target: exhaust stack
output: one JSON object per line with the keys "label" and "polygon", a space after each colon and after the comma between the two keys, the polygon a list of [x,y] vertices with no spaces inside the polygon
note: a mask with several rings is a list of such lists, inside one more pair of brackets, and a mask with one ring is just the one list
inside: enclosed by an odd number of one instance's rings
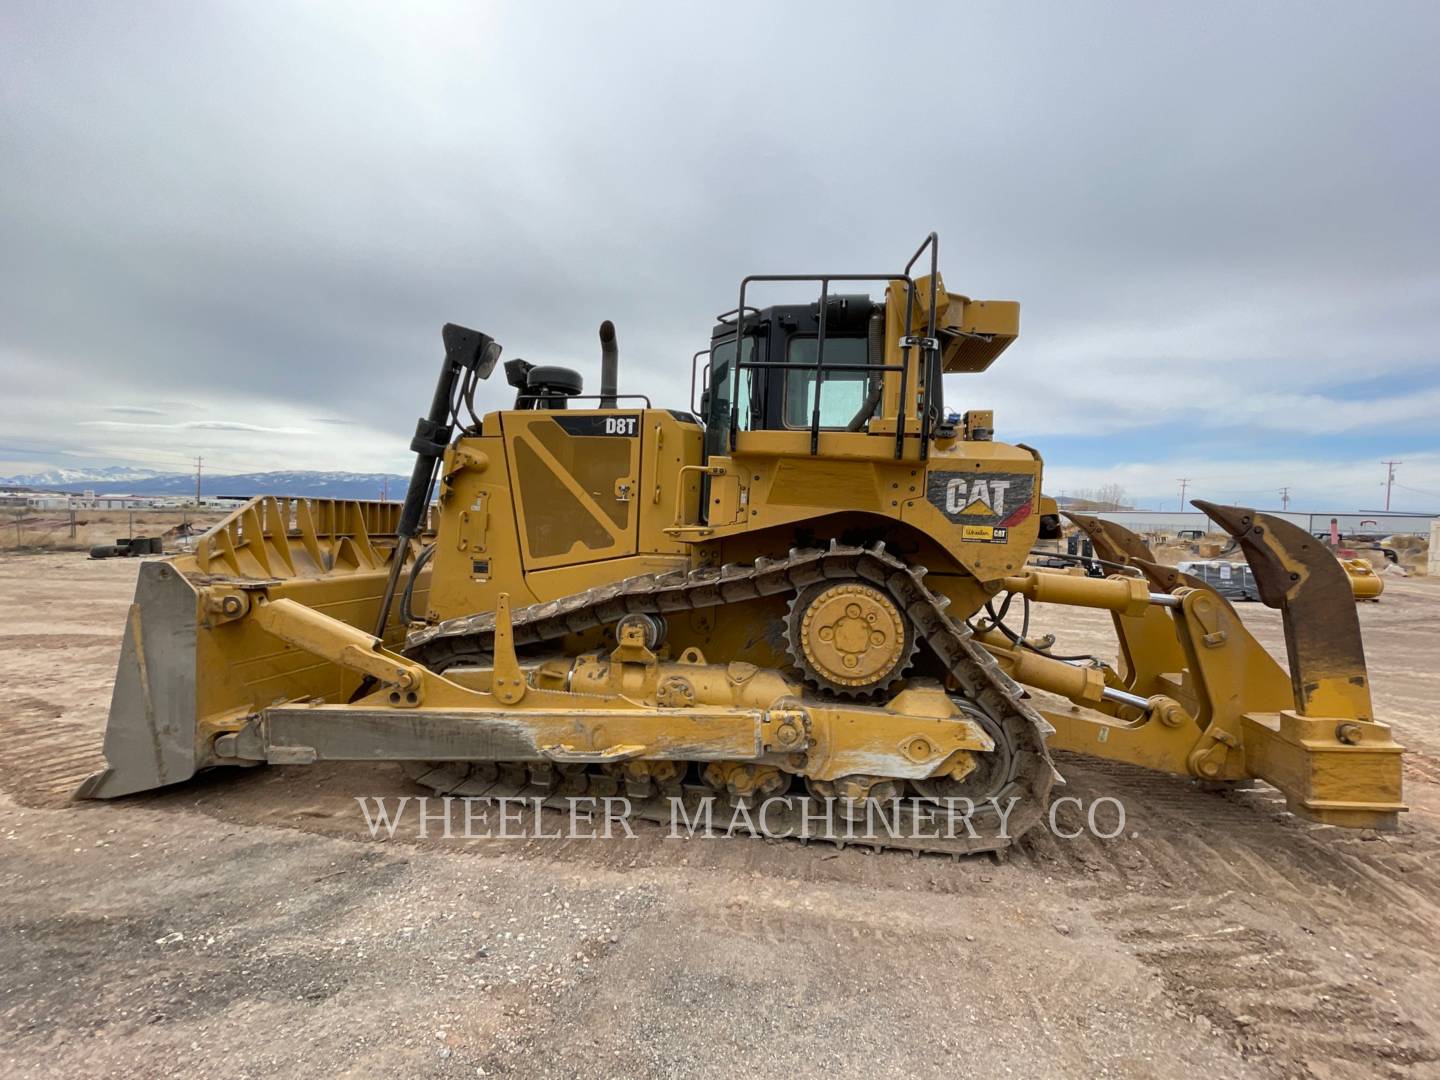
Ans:
{"label": "exhaust stack", "polygon": [[601,344],[601,363],[600,408],[606,409],[615,408],[617,404],[618,382],[618,349],[614,324],[609,320],[604,320],[599,329],[599,336]]}

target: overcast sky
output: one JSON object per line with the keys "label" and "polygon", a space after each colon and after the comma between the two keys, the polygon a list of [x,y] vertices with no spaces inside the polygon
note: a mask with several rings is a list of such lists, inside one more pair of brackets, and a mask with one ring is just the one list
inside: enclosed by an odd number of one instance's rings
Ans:
{"label": "overcast sky", "polygon": [[[1039,447],[1052,493],[1118,482],[1146,506],[1176,504],[1180,476],[1197,496],[1275,506],[1283,485],[1302,509],[1374,508],[1383,502],[1384,459],[1399,459],[1395,507],[1440,509],[1440,4],[1203,4],[527,4],[5,3],[0,19],[0,475],[99,463],[183,469],[199,453],[218,472],[289,468],[408,471],[405,446],[431,391],[445,320],[482,328],[504,342],[507,356],[574,366],[598,383],[597,323],[611,317],[619,329],[623,386],[683,408],[692,355],[746,272],[891,269],[934,228],[951,290],[1022,301],[1022,337],[987,375],[947,379],[951,404],[996,409],[997,438]],[[484,392],[491,408],[507,396],[498,374]]]}

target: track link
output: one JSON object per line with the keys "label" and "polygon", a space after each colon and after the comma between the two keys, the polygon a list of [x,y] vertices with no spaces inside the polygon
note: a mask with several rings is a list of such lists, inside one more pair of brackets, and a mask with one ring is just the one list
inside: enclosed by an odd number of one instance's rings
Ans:
{"label": "track link", "polygon": [[[837,815],[832,828],[812,818],[802,823],[799,808],[773,813],[767,823],[772,834],[788,833],[799,839],[954,855],[1002,851],[1042,819],[1050,786],[1058,779],[1044,742],[1052,728],[1024,701],[1021,689],[974,640],[969,628],[950,619],[945,611],[948,601],[924,587],[924,570],[912,568],[878,544],[869,548],[832,544],[829,549],[795,549],[784,558],[632,577],[559,599],[512,610],[511,619],[516,646],[554,641],[569,635],[611,625],[627,614],[667,614],[725,606],[761,597],[792,595],[817,582],[860,578],[886,591],[959,685],[964,698],[984,712],[1001,731],[1011,751],[1010,767],[963,826],[942,826],[939,831],[956,835],[915,836],[926,829],[908,827],[904,805],[898,810],[901,827],[856,840],[853,827]],[[498,771],[457,762],[424,766],[415,778],[442,794],[487,798],[518,797],[549,800],[562,809],[564,794],[529,783],[523,769],[501,767]],[[453,653],[460,642],[480,653],[493,649],[495,613],[483,613],[442,622],[410,634],[405,652],[423,662]],[[676,809],[665,792],[650,799],[631,800],[632,815],[669,823]],[[688,814],[711,789],[689,785],[680,793]],[[564,795],[587,788],[583,776],[573,776]],[[605,790],[606,777],[596,777],[597,790]],[[1014,807],[1004,819],[995,807],[1010,807]]]}

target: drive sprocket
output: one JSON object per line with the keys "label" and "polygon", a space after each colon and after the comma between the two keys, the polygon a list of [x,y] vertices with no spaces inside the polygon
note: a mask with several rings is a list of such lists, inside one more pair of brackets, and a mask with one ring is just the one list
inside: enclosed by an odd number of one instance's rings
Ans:
{"label": "drive sprocket", "polygon": [[832,694],[863,699],[887,689],[905,677],[919,644],[912,623],[883,589],[859,578],[817,582],[802,589],[791,600],[786,621],[786,646],[791,658],[809,683]]}

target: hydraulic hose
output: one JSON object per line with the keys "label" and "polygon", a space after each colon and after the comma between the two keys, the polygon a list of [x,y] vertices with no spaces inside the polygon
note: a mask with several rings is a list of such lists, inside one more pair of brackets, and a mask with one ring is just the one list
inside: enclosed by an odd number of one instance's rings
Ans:
{"label": "hydraulic hose", "polygon": [[412,605],[415,585],[421,573],[436,551],[436,545],[431,544],[426,546],[416,558],[412,567],[402,594],[400,608],[402,620],[407,624],[415,621]]}
{"label": "hydraulic hose", "polygon": [[475,371],[485,360],[491,367],[500,347],[488,335],[453,324],[446,324],[441,334],[446,351],[428,415],[418,420],[411,448],[417,456],[397,527],[394,552],[374,631],[375,637],[383,637],[410,542],[417,535],[429,505],[437,465],[449,444],[453,429],[451,422],[458,404],[456,397],[456,380],[461,371]]}

